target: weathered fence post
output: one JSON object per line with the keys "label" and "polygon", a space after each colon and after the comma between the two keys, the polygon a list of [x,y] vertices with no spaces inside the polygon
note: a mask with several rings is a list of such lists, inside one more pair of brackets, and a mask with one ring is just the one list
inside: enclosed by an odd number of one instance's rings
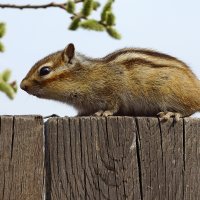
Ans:
{"label": "weathered fence post", "polygon": [[48,199],[122,199],[129,198],[140,199],[139,178],[138,173],[135,124],[132,118],[93,118],[86,117],[88,118],[66,118],[50,119],[46,124],[47,152],[47,169],[49,177],[47,177],[47,182],[50,182],[48,191],[47,192]]}
{"label": "weathered fence post", "polygon": [[43,122],[42,117],[34,116],[18,116],[14,117],[10,116],[1,116],[0,119],[0,200],[42,200],[44,197],[44,170],[43,131]]}
{"label": "weathered fence post", "polygon": [[165,123],[161,123],[158,118],[110,117],[106,118],[84,117],[79,118],[58,118],[50,119],[46,124],[45,130],[46,134],[46,151],[47,175],[46,179],[47,183],[47,197],[52,200],[63,199],[109,199],[113,200],[117,199],[154,200],[192,200],[200,198],[200,120],[194,119],[184,119],[175,124],[172,119]]}
{"label": "weathered fence post", "polygon": [[158,118],[132,117],[86,117],[64,118],[52,118],[44,123],[41,117],[33,116],[0,116],[0,200],[40,200],[44,199],[49,200],[78,200],[80,199],[105,200],[196,200],[200,199],[200,119],[185,118],[176,123],[172,119],[165,123],[161,123]]}

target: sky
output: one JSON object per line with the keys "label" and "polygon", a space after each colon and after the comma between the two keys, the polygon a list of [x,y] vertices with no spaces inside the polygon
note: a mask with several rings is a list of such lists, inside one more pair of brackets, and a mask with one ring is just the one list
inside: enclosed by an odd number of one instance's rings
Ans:
{"label": "sky", "polygon": [[[122,40],[114,40],[105,33],[101,33],[90,31],[80,30],[73,32],[67,29],[70,22],[70,15],[63,10],[56,8],[51,8],[43,10],[26,10],[0,9],[0,22],[5,22],[7,25],[7,32],[2,41],[6,48],[5,53],[0,53],[0,71],[6,68],[12,69],[12,80],[17,80],[18,85],[36,61],[51,53],[62,49],[69,43],[74,43],[76,50],[91,57],[101,57],[117,49],[128,47],[137,47],[154,49],[174,56],[182,60],[188,64],[199,79],[200,77],[200,27],[199,23],[200,19],[200,0],[167,0],[163,1],[157,0],[119,0],[113,5],[117,23],[116,27],[122,35]],[[34,97],[19,89],[15,99],[13,101],[8,99],[3,93],[0,93],[0,115],[16,115],[39,114],[44,116],[54,114],[61,116],[74,116],[78,113],[71,106],[50,100],[44,100]],[[28,4],[39,4],[34,0],[0,0],[0,3]],[[40,4],[51,2],[46,0],[40,0]],[[98,19],[99,15],[95,12],[94,16]],[[54,2],[61,3],[64,1],[58,0]],[[105,1],[99,1],[104,3]],[[199,114],[194,116],[200,116]]]}

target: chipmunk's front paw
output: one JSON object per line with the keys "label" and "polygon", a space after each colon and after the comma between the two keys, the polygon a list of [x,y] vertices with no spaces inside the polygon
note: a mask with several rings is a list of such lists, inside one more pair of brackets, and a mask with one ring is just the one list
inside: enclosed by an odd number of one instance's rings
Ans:
{"label": "chipmunk's front paw", "polygon": [[101,109],[100,111],[99,111],[95,113],[94,112],[94,116],[102,116],[103,112]]}
{"label": "chipmunk's front paw", "polygon": [[101,110],[97,112],[93,115],[98,116],[105,116],[103,117],[112,116],[114,113],[113,112],[108,110],[104,111]]}
{"label": "chipmunk's front paw", "polygon": [[161,118],[161,121],[167,121],[172,117],[174,117],[176,122],[178,122],[182,116],[180,113],[172,112],[160,112],[156,115],[160,118]]}

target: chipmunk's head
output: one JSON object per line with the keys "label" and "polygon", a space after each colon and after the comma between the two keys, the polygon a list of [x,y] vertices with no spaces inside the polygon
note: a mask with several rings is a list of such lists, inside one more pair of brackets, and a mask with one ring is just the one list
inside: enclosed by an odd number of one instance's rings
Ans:
{"label": "chipmunk's head", "polygon": [[60,100],[61,100],[63,94],[63,98],[65,98],[63,87],[66,87],[67,83],[70,83],[74,78],[75,71],[79,64],[75,58],[75,48],[73,44],[70,44],[62,51],[57,52],[50,55],[37,62],[31,69],[26,76],[22,81],[20,85],[21,89],[25,90],[28,93],[41,98]]}

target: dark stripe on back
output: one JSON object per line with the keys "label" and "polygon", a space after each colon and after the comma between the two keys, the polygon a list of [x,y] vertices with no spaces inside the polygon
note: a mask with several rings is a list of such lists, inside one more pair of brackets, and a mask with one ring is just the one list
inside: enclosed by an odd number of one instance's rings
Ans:
{"label": "dark stripe on back", "polygon": [[[160,64],[156,64],[150,61],[144,59],[136,58],[131,58],[133,59],[128,59],[120,62],[120,64],[124,65],[127,68],[125,69],[131,70],[133,67],[138,65],[139,67],[140,65],[143,66],[145,65],[152,68],[166,68],[164,67],[171,68],[175,68],[175,66],[173,65]],[[178,68],[178,69],[183,71],[186,72],[187,72],[188,76],[189,76],[193,79],[194,75],[196,78],[196,76],[190,69],[186,64],[183,65],[186,67]]]}
{"label": "dark stripe on back", "polygon": [[122,65],[125,65],[126,68],[129,69],[133,67],[135,65],[146,65],[154,68],[165,67],[174,67],[172,66],[166,65],[162,64],[164,65],[160,64],[156,64],[150,61],[143,59],[138,58],[134,58],[132,59],[128,59],[121,62]]}
{"label": "dark stripe on back", "polygon": [[140,49],[128,48],[124,48],[126,49],[122,49],[117,51],[110,54],[109,54],[102,59],[104,59],[108,62],[109,62],[117,58],[118,56],[129,53],[140,53],[145,55],[154,56],[152,57],[157,57],[169,60],[175,60],[185,65],[183,62],[172,56],[162,53],[146,49]]}

